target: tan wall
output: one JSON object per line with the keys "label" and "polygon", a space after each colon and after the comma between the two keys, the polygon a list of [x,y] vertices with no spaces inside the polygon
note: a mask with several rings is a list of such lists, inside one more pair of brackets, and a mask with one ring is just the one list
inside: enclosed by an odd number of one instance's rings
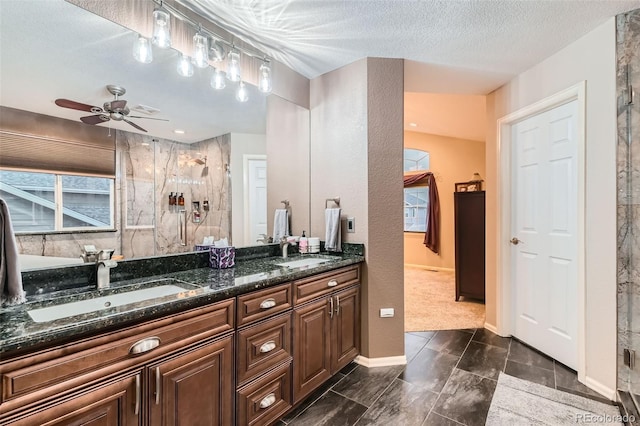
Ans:
{"label": "tan wall", "polygon": [[585,80],[587,89],[586,104],[586,232],[585,237],[586,271],[586,379],[612,391],[616,389],[616,162],[616,94],[615,21],[612,17],[605,23],[539,64],[519,75],[506,85],[489,95],[487,101],[487,229],[487,255],[486,320],[488,324],[496,325],[497,242],[492,237],[498,228],[498,189],[496,185],[498,151],[497,147],[496,120],[506,115]]}
{"label": "tan wall", "polygon": [[471,181],[474,171],[485,177],[485,143],[477,141],[454,138],[417,132],[406,131],[404,135],[404,144],[405,148],[421,149],[430,153],[430,170],[435,174],[439,195],[441,214],[440,254],[436,254],[424,246],[424,233],[404,233],[404,244],[405,264],[453,269],[455,265],[454,224],[454,212],[453,195],[455,182]]}
{"label": "tan wall", "polygon": [[309,130],[309,110],[287,101],[277,96],[272,95],[267,98],[266,149],[267,159],[267,231],[269,236],[273,236],[273,221],[275,209],[283,208],[282,200],[289,200],[291,212],[291,235],[300,235],[303,230],[309,230],[309,151],[310,147]]}
{"label": "tan wall", "polygon": [[[311,235],[324,237],[324,210],[326,198],[341,197],[342,218],[355,217],[355,233],[343,233],[343,241],[365,243],[366,264],[363,269],[362,306],[362,355],[371,358],[403,355],[404,351],[403,332],[403,308],[402,192],[403,60],[369,58],[364,59],[311,80]],[[381,307],[395,307],[396,317],[383,319],[378,317]]]}

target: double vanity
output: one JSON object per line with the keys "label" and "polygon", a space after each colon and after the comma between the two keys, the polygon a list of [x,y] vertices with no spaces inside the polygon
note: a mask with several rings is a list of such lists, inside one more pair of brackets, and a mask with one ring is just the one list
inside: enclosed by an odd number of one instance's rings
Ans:
{"label": "double vanity", "polygon": [[277,247],[238,249],[235,268],[215,270],[207,266],[207,253],[195,253],[123,262],[111,270],[111,288],[99,291],[85,284],[95,279],[95,270],[88,265],[24,274],[29,303],[0,310],[0,380],[0,425],[66,425],[70,424],[145,425],[271,425],[358,355],[360,346],[360,263],[364,261],[361,245],[352,245],[340,255],[316,255],[283,259],[277,256]]}

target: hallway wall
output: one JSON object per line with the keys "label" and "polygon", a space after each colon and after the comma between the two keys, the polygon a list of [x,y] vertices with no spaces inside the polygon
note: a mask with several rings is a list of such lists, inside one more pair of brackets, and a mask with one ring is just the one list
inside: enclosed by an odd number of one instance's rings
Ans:
{"label": "hallway wall", "polygon": [[474,171],[485,177],[485,143],[480,141],[461,139],[417,132],[405,131],[404,146],[408,148],[420,149],[430,153],[430,171],[435,173],[439,196],[441,215],[440,254],[436,254],[424,246],[424,233],[404,232],[404,242],[405,264],[448,269],[454,269],[455,265],[454,224],[454,208],[453,195],[455,182],[471,181]]}
{"label": "hallway wall", "polygon": [[616,134],[616,94],[615,17],[605,23],[547,59],[519,75],[510,82],[489,95],[487,99],[487,127],[488,133],[486,150],[487,166],[487,266],[487,304],[487,325],[498,326],[496,314],[497,242],[494,237],[499,226],[498,219],[499,196],[496,179],[499,171],[496,122],[499,118],[586,80],[587,93],[586,116],[586,218],[585,252],[586,258],[586,375],[587,384],[614,399],[616,384]]}

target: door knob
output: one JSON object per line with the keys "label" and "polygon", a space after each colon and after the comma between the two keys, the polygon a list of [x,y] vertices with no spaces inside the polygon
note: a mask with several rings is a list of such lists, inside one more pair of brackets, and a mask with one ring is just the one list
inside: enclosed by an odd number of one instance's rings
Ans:
{"label": "door knob", "polygon": [[522,242],[522,241],[517,238],[518,237],[513,237],[510,241],[511,244],[516,245],[517,245]]}

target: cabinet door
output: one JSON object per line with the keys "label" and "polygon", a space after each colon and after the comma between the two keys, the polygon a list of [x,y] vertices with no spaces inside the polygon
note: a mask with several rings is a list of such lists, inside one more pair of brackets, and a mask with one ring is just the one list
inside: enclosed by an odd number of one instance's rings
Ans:
{"label": "cabinet door", "polygon": [[141,386],[141,375],[127,377],[97,388],[89,390],[60,403],[25,417],[15,420],[9,424],[16,426],[31,426],[35,425],[46,426],[136,426],[140,424],[142,407]]}
{"label": "cabinet door", "polygon": [[207,426],[220,425],[225,426],[233,424],[233,400],[234,396],[233,371],[233,336],[228,336],[159,363],[149,367],[148,373],[150,394],[149,399],[149,424],[154,425],[174,425]]}
{"label": "cabinet door", "polygon": [[329,298],[322,298],[317,301],[294,309],[294,339],[293,343],[294,351],[294,404],[301,400],[318,386],[331,377],[331,358],[330,341],[331,323]]}
{"label": "cabinet door", "polygon": [[359,354],[360,346],[360,307],[359,286],[338,292],[333,295],[334,303],[334,311],[331,335],[332,339],[331,348],[331,353],[332,372],[335,373],[352,361]]}

